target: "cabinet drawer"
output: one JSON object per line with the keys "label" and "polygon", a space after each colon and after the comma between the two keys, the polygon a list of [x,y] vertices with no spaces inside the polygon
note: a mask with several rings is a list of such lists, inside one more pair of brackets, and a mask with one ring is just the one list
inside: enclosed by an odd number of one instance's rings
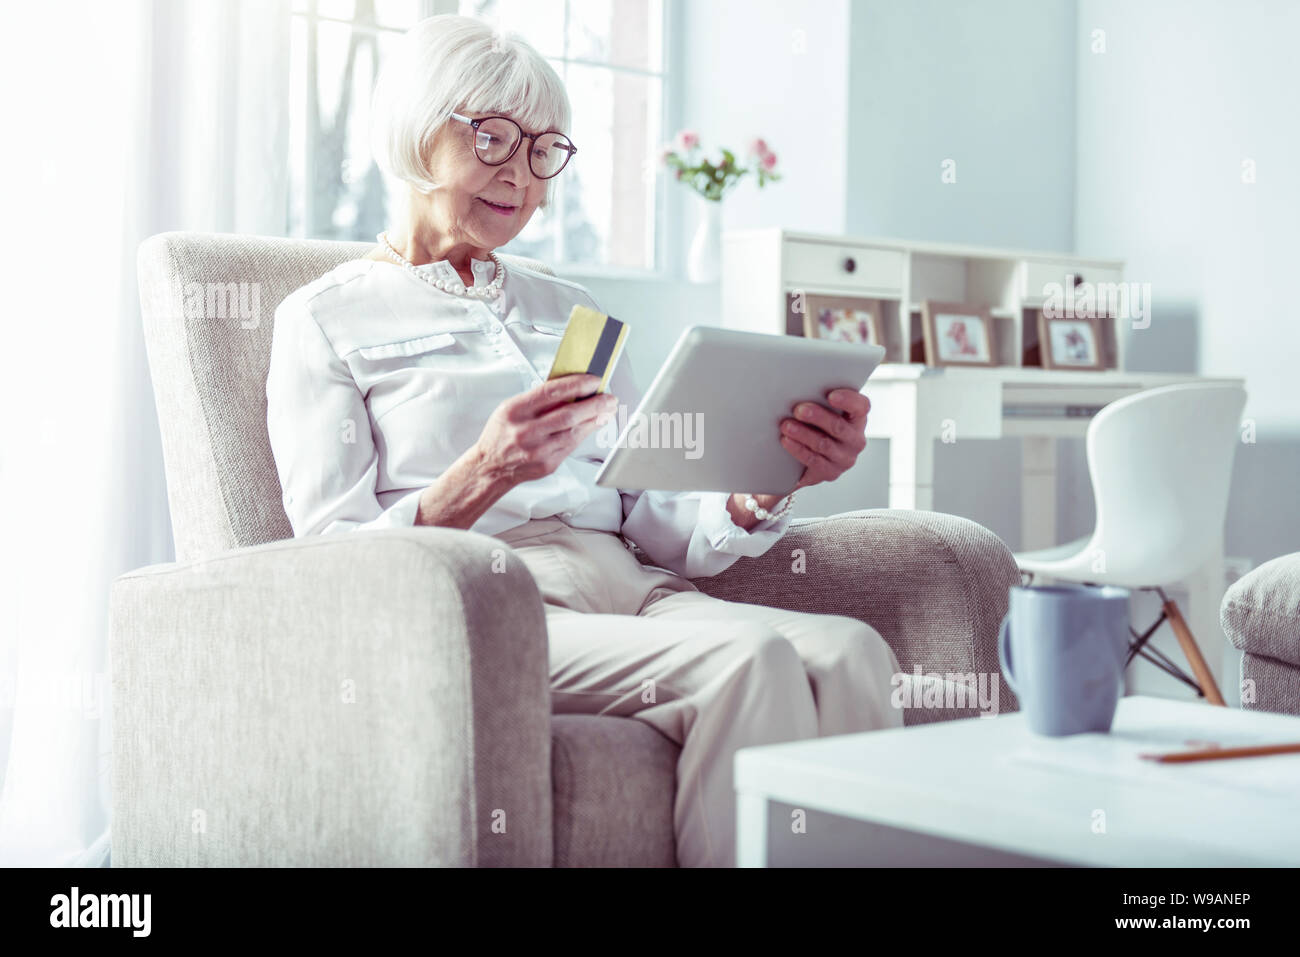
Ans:
{"label": "cabinet drawer", "polygon": [[1073,282],[1104,283],[1119,283],[1122,279],[1121,270],[1076,263],[1058,261],[1024,260],[1020,263],[1020,296],[1023,301],[1032,304],[1040,303],[1046,298],[1050,284],[1057,284],[1064,290],[1068,275],[1075,277]]}
{"label": "cabinet drawer", "polygon": [[903,251],[787,240],[784,246],[784,282],[787,287],[804,288],[832,287],[848,290],[902,294],[905,256]]}

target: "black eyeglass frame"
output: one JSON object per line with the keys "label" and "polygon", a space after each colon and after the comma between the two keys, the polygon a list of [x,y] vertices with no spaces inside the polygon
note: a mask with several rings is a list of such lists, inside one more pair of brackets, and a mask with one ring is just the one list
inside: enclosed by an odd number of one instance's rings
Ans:
{"label": "black eyeglass frame", "polygon": [[529,139],[535,147],[537,138],[550,133],[564,137],[569,144],[566,150],[568,155],[560,168],[546,177],[537,173],[533,165],[533,156],[530,148],[528,155],[528,163],[530,171],[536,178],[544,180],[553,178],[565,169],[578,150],[568,135],[556,130],[548,130],[530,134],[524,131],[516,121],[507,116],[492,116],[473,119],[453,111],[448,115],[453,119],[471,126],[476,137],[480,124],[492,119],[500,119],[510,123],[519,131],[519,137],[508,155],[497,163],[490,163],[482,158],[476,145],[474,150],[476,158],[485,165],[494,166],[504,165],[511,159],[524,139]]}

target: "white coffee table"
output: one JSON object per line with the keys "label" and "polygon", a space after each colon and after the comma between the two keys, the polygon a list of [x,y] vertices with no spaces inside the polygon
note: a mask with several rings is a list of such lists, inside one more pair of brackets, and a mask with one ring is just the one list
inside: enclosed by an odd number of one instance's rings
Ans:
{"label": "white coffee table", "polygon": [[926,863],[1026,862],[1094,866],[1300,866],[1300,754],[1179,764],[1160,764],[1136,759],[1138,751],[1185,751],[1188,741],[1214,741],[1225,747],[1259,743],[1300,742],[1300,718],[1139,696],[1121,699],[1111,733],[1048,738],[1032,734],[1020,713],[741,749],[735,757],[739,867],[768,865],[769,802],[841,816],[892,835],[888,841],[872,836],[854,851],[858,865]]}

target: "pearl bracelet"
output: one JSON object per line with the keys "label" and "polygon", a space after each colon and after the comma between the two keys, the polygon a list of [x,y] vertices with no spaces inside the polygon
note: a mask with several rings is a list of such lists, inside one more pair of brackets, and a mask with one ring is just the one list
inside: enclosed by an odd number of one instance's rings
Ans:
{"label": "pearl bracelet", "polygon": [[758,505],[757,501],[751,493],[745,493],[744,504],[747,509],[754,513],[760,521],[770,518],[780,518],[789,510],[793,502],[795,493],[791,492],[785,498],[784,503],[777,511],[771,511]]}

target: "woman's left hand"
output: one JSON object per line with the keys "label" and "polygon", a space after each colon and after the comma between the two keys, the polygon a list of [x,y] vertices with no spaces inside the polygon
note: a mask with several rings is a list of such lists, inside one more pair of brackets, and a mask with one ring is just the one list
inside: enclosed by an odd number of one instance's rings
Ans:
{"label": "woman's left hand", "polygon": [[805,466],[802,476],[792,490],[834,480],[854,465],[858,456],[866,446],[865,429],[871,401],[858,391],[842,388],[829,391],[827,398],[833,410],[814,402],[799,402],[792,410],[795,417],[782,419],[780,425],[782,446]]}
{"label": "woman's left hand", "polygon": [[[773,509],[779,501],[800,488],[834,480],[854,465],[859,454],[866,445],[865,430],[870,403],[861,393],[848,389],[835,389],[826,394],[832,410],[813,402],[799,402],[792,410],[795,416],[782,419],[780,423],[780,442],[785,449],[806,467],[795,487],[783,495],[753,494],[756,503],[763,508]],[[745,505],[746,493],[733,493],[728,506],[733,519],[740,527],[752,528],[757,520]]]}

